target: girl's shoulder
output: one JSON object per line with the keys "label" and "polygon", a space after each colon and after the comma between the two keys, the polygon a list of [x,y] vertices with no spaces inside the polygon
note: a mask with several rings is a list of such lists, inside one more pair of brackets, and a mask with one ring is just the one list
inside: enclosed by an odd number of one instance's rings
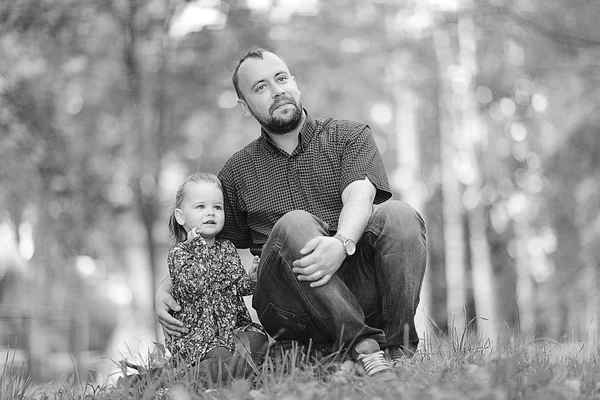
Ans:
{"label": "girl's shoulder", "polygon": [[193,248],[190,244],[183,241],[175,244],[171,246],[168,253],[168,257],[179,257],[186,256],[192,254],[193,254]]}
{"label": "girl's shoulder", "polygon": [[227,239],[216,239],[216,242],[219,243],[222,248],[231,248],[235,249],[235,247],[231,241]]}
{"label": "girl's shoulder", "polygon": [[182,243],[184,242],[178,242],[170,247],[169,252],[169,254],[176,254],[181,251],[183,250]]}

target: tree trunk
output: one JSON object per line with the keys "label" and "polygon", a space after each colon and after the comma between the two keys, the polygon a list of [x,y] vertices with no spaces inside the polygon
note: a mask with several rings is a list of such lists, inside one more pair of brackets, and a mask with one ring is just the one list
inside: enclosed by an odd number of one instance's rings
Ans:
{"label": "tree trunk", "polygon": [[[422,187],[420,142],[416,122],[418,99],[409,82],[404,81],[396,83],[394,92],[396,135],[396,149],[397,163],[394,175],[395,182],[400,185],[403,200],[409,204],[420,213],[424,214],[424,202],[423,197],[424,191]],[[420,295],[420,301],[415,318],[415,324],[421,343],[426,349],[428,333],[427,324],[432,303],[430,276],[429,268],[426,268]]]}
{"label": "tree trunk", "polygon": [[[467,214],[470,237],[471,261],[475,305],[478,318],[477,325],[479,332],[488,338],[493,346],[497,344],[500,319],[497,308],[497,295],[495,290],[493,269],[486,231],[486,219],[483,206],[480,202],[481,177],[476,157],[476,145],[481,139],[482,127],[474,95],[475,91],[474,80],[477,70],[475,26],[472,14],[467,12],[459,15],[457,28],[459,48],[459,64],[461,69],[462,77],[455,82],[457,89],[455,94],[462,100],[462,135],[464,139],[460,145],[471,174],[468,185],[469,197],[477,201],[470,202],[471,208]],[[471,1],[470,8],[474,7]]]}
{"label": "tree trunk", "polygon": [[530,271],[530,266],[532,261],[527,247],[530,240],[530,236],[528,224],[525,216],[519,216],[514,220],[515,246],[516,284],[516,294],[517,306],[519,317],[519,326],[521,334],[529,337],[535,333],[535,326],[536,322],[535,313],[535,290]]}
{"label": "tree trunk", "polygon": [[459,111],[452,101],[453,93],[448,70],[454,64],[451,40],[447,31],[436,30],[432,33],[438,64],[440,90],[441,94],[438,103],[438,117],[440,128],[440,165],[442,181],[441,183],[443,199],[442,208],[446,283],[447,287],[447,300],[446,304],[448,333],[459,339],[467,325],[466,316],[467,281],[465,248],[466,248],[463,220],[464,216],[461,195],[461,186],[455,170],[456,147],[454,138],[455,126],[459,125],[461,117]]}
{"label": "tree trunk", "polygon": [[[123,53],[131,104],[132,123],[131,128],[132,134],[127,151],[132,167],[132,184],[136,198],[138,213],[146,234],[146,252],[150,273],[149,292],[153,294],[157,283],[157,249],[154,232],[158,212],[160,208],[157,196],[158,180],[162,155],[164,148],[164,140],[167,116],[167,108],[165,96],[165,82],[167,74],[167,60],[168,44],[167,29],[169,17],[163,27],[163,35],[159,48],[159,60],[154,91],[143,91],[143,72],[138,59],[139,55],[138,42],[139,37],[140,5],[136,0],[130,0],[127,16],[123,24],[125,41]],[[152,323],[156,336],[160,338],[160,331],[157,323]],[[153,306],[143,310],[152,315]]]}

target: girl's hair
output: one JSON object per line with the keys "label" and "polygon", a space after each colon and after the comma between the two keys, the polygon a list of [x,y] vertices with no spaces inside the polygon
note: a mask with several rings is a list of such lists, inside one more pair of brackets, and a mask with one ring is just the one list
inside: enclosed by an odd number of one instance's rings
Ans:
{"label": "girl's hair", "polygon": [[176,193],[175,204],[170,214],[169,221],[169,225],[170,235],[176,244],[177,243],[187,240],[187,233],[182,225],[178,223],[175,217],[175,209],[179,208],[184,197],[185,193],[185,188],[188,183],[197,183],[202,182],[215,184],[221,191],[223,191],[221,183],[217,176],[211,173],[202,172],[198,172],[189,176],[179,187]]}

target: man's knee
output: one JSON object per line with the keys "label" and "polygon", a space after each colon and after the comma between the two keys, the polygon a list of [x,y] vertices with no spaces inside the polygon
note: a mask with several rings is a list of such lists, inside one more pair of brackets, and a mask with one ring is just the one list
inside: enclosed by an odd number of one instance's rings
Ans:
{"label": "man's knee", "polygon": [[308,223],[312,220],[312,215],[306,211],[300,210],[292,210],[283,215],[276,223],[273,228],[273,231],[287,229],[296,225],[300,224],[300,225]]}
{"label": "man's knee", "polygon": [[293,210],[285,214],[277,221],[272,230],[271,236],[279,237],[294,238],[298,240],[316,236],[320,234],[325,234],[327,227],[325,223],[310,213],[302,210]]}
{"label": "man's knee", "polygon": [[378,206],[374,213],[374,217],[384,225],[381,229],[386,230],[392,230],[397,235],[404,239],[412,240],[425,240],[426,227],[422,216],[411,206],[406,202],[395,200],[390,200]]}

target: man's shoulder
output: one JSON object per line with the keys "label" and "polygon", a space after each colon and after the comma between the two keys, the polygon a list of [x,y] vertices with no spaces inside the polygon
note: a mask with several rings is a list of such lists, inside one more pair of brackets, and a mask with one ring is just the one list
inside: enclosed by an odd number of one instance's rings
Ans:
{"label": "man's shoulder", "polygon": [[319,128],[325,132],[361,132],[369,126],[365,123],[353,120],[339,119],[330,117],[328,118],[319,118],[315,119],[316,123]]}
{"label": "man's shoulder", "polygon": [[241,168],[246,168],[248,163],[250,162],[253,157],[253,155],[256,151],[258,145],[259,137],[231,155],[224,164],[221,170],[220,175],[226,175]]}

